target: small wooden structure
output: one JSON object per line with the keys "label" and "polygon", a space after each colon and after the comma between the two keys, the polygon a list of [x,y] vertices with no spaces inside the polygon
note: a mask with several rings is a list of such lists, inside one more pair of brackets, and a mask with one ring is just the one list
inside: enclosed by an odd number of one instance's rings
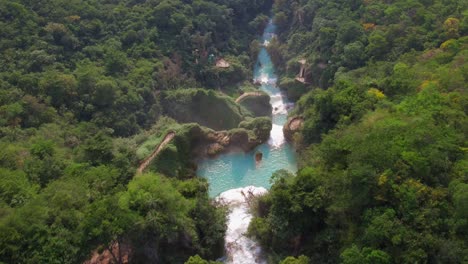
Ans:
{"label": "small wooden structure", "polygon": [[229,68],[230,66],[230,65],[227,61],[222,58],[221,58],[217,60],[216,63],[216,67],[221,68]]}
{"label": "small wooden structure", "polygon": [[307,83],[305,78],[306,70],[306,59],[302,59],[298,61],[300,64],[300,69],[299,73],[296,77],[295,79],[300,82],[304,84],[306,84]]}

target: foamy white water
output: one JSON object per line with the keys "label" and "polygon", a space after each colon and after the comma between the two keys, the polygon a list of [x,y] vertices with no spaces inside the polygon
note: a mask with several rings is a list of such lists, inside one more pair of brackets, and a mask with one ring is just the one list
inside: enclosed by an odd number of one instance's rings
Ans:
{"label": "foamy white water", "polygon": [[252,198],[263,195],[268,192],[265,188],[261,187],[248,186],[243,188],[233,189],[227,191],[220,194],[216,199],[220,203],[227,206],[230,211],[228,216],[226,236],[225,237],[225,248],[227,259],[226,263],[233,264],[266,264],[266,261],[262,257],[262,252],[260,246],[254,241],[246,236],[248,227],[252,218],[250,211],[250,202]]}
{"label": "foamy white water", "polygon": [[269,81],[268,75],[264,74],[262,74],[259,78],[259,82],[262,84],[268,84],[270,80]]}
{"label": "foamy white water", "polygon": [[278,148],[285,143],[285,139],[283,131],[283,127],[279,125],[275,124],[273,124],[272,129],[270,133],[270,137],[268,141],[268,144],[275,148]]}

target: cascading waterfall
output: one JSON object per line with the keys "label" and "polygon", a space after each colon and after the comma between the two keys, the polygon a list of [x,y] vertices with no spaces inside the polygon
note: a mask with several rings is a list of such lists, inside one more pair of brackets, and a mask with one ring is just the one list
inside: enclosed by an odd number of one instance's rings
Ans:
{"label": "cascading waterfall", "polygon": [[[292,147],[285,140],[282,128],[287,120],[288,109],[293,106],[286,99],[276,85],[277,79],[271,59],[267,51],[266,47],[275,36],[275,25],[270,21],[264,32],[262,39],[264,44],[260,51],[254,71],[254,81],[261,84],[261,89],[270,95],[270,102],[273,108],[272,117],[273,124],[269,139],[267,144],[263,144],[250,153],[228,153],[217,158],[204,160],[199,164],[197,174],[208,179],[210,186],[210,196],[215,197],[218,202],[229,207],[228,226],[225,239],[226,263],[240,264],[267,263],[262,257],[261,249],[256,242],[245,236],[252,217],[250,210],[250,202],[253,197],[265,194],[271,185],[270,178],[275,171],[285,169],[295,173],[297,169],[295,153]],[[263,159],[259,164],[255,163],[254,156],[256,152],[263,152]]]}
{"label": "cascading waterfall", "polygon": [[268,191],[265,188],[261,187],[248,186],[248,187],[229,190],[220,194],[216,199],[221,204],[228,206],[230,211],[228,218],[228,227],[225,238],[226,263],[239,264],[245,264],[256,263],[263,264],[267,262],[262,257],[261,248],[255,241],[245,236],[250,222],[252,218],[250,211],[250,202],[253,197],[264,194]]}

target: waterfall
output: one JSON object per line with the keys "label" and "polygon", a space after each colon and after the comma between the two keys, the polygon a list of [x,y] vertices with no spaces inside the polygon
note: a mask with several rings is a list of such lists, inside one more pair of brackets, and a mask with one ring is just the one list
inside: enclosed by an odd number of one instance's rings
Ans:
{"label": "waterfall", "polygon": [[256,263],[263,264],[267,262],[262,257],[261,248],[255,241],[245,236],[250,222],[252,218],[250,211],[250,202],[253,198],[266,193],[268,191],[262,187],[247,186],[249,187],[234,189],[224,192],[216,198],[219,203],[228,206],[230,211],[228,215],[228,227],[225,238],[225,249],[227,258],[226,263],[239,264],[251,264]]}
{"label": "waterfall", "polygon": [[[210,196],[215,197],[218,202],[227,206],[229,210],[227,222],[227,230],[225,240],[226,263],[233,264],[263,264],[267,261],[262,257],[262,250],[256,242],[246,236],[247,229],[253,216],[250,211],[250,202],[252,198],[266,193],[271,184],[269,179],[273,173],[281,168],[293,172],[297,171],[295,151],[285,140],[283,132],[283,126],[287,120],[288,109],[292,106],[283,95],[277,85],[277,77],[270,57],[267,51],[266,47],[275,36],[275,25],[270,21],[262,37],[262,46],[259,53],[257,62],[254,69],[254,82],[260,84],[260,89],[269,95],[272,108],[272,128],[268,142],[257,147],[254,151],[247,153],[229,153],[221,155],[214,159],[205,159],[198,164],[197,174],[208,179],[210,186]],[[256,152],[262,152],[263,160],[257,164],[254,157]]]}

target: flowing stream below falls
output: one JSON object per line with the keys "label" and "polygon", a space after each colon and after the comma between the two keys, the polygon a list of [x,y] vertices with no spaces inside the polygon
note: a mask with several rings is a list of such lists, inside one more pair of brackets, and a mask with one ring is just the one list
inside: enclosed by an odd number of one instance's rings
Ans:
{"label": "flowing stream below falls", "polygon": [[[265,47],[275,35],[276,29],[275,25],[270,21],[263,33],[262,40],[264,44],[259,53],[257,62],[254,69],[254,81],[262,84],[260,89],[270,94],[270,102],[273,108],[272,119],[273,125],[268,142],[259,146],[249,153],[229,153],[221,155],[214,159],[206,159],[199,162],[197,172],[198,176],[207,178],[210,185],[210,196],[215,197],[220,203],[228,206],[230,210],[228,217],[227,228],[225,240],[226,263],[241,264],[266,263],[262,257],[261,250],[257,243],[244,235],[252,218],[249,208],[249,201],[252,197],[264,194],[271,187],[270,177],[276,170],[285,169],[292,172],[297,172],[296,154],[292,146],[285,141],[282,129],[287,120],[288,109],[292,106],[283,95],[277,86],[277,78],[272,61]],[[263,160],[256,165],[255,159],[255,152],[263,153]]]}

